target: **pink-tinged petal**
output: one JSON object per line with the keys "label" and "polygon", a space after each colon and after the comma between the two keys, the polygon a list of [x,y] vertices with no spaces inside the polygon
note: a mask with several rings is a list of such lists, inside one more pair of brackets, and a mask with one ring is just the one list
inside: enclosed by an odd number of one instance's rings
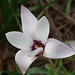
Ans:
{"label": "pink-tinged petal", "polygon": [[49,39],[48,39],[45,49],[44,56],[55,59],[58,58],[56,59],[61,58],[65,58],[71,56],[75,54],[75,51],[71,48],[63,43],[55,39],[51,38]]}
{"label": "pink-tinged petal", "polygon": [[27,56],[29,57],[33,57],[38,54],[38,53],[43,51],[43,49],[44,48],[40,47],[35,50],[30,52]]}
{"label": "pink-tinged petal", "polygon": [[75,42],[70,42],[70,46],[75,50]]}
{"label": "pink-tinged petal", "polygon": [[35,36],[37,40],[40,40],[44,45],[46,43],[49,33],[49,23],[46,17],[44,15],[39,21],[37,24],[35,32]]}
{"label": "pink-tinged petal", "polygon": [[20,50],[20,52],[19,50],[15,56],[15,60],[21,70],[23,74],[25,74],[28,68],[31,64],[36,58],[37,57],[28,57],[27,54],[30,53],[24,50]]}
{"label": "pink-tinged petal", "polygon": [[7,33],[6,32],[6,37],[9,42],[14,46],[20,49],[27,50],[31,50],[31,47],[33,43],[32,39],[26,36],[25,35],[24,33],[16,31],[12,31]]}
{"label": "pink-tinged petal", "polygon": [[34,34],[36,25],[38,21],[34,15],[25,7],[22,5],[21,6],[21,14],[22,26],[23,32],[33,39],[34,39]]}

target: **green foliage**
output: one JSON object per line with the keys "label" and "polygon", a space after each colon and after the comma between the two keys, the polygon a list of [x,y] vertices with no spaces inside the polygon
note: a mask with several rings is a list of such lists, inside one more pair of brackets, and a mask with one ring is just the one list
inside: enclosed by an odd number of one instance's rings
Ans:
{"label": "green foliage", "polygon": [[25,75],[38,74],[44,74],[49,75],[47,70],[46,69],[36,68],[32,68],[30,69],[29,69]]}
{"label": "green foliage", "polygon": [[9,71],[12,71],[12,67],[8,62]]}
{"label": "green foliage", "polygon": [[21,70],[20,69],[16,63],[15,67],[17,72],[21,74],[22,74]]}
{"label": "green foliage", "polygon": [[58,2],[60,0],[51,0],[52,3]]}
{"label": "green foliage", "polygon": [[72,0],[67,0],[66,9],[66,14],[69,15],[70,15],[71,10],[71,6]]}
{"label": "green foliage", "polygon": [[1,73],[0,71],[0,75],[4,74],[13,75],[23,75],[21,74],[16,72],[10,71],[2,71]]}
{"label": "green foliage", "polygon": [[0,75],[6,74],[11,75],[22,75],[22,72],[21,71],[17,65],[16,63],[15,66],[16,71],[15,73],[12,69],[12,67],[8,62],[9,71],[5,70],[0,72]]}
{"label": "green foliage", "polygon": [[45,67],[48,71],[49,75],[54,75],[54,73],[53,69],[51,65],[47,63],[45,66]]}
{"label": "green foliage", "polygon": [[35,6],[34,6],[27,8],[31,11],[38,9],[42,6],[38,5],[37,5]]}
{"label": "green foliage", "polygon": [[[3,24],[2,23],[0,28],[0,35],[1,37],[0,37],[0,41],[1,39],[4,39],[5,35],[5,33],[12,30],[20,30],[18,24],[21,24],[19,23],[20,21],[17,22],[16,19],[17,18],[17,20],[20,20],[20,18],[18,16],[20,13],[19,13],[19,8],[16,7],[18,6],[18,0],[0,0],[0,10],[2,15]],[[17,14],[17,15],[16,15]],[[16,17],[15,16],[16,16]],[[19,18],[19,19],[18,19]]]}

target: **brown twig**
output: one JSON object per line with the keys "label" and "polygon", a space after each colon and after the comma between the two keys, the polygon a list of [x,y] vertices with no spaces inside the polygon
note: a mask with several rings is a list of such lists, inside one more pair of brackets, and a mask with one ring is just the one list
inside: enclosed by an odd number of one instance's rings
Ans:
{"label": "brown twig", "polygon": [[[75,20],[69,16],[64,13],[61,9],[60,6],[59,6],[56,4],[52,4],[51,7],[53,8],[66,18],[70,21],[74,23],[75,25]],[[46,0],[48,4],[49,2],[50,4],[50,0]]]}

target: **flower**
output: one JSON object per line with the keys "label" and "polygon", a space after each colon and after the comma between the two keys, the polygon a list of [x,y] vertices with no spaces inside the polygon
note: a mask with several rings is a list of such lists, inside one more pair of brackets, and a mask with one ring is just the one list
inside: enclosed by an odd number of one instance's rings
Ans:
{"label": "flower", "polygon": [[39,20],[37,20],[35,16],[26,8],[22,5],[21,8],[21,15],[22,25],[23,33],[18,31],[13,31],[6,33],[6,37],[11,44],[16,47],[20,49],[22,49],[16,53],[15,58],[16,63],[17,63],[21,70],[24,75],[26,71],[32,62],[40,56],[41,54],[46,57],[56,59],[57,57],[57,59],[61,58],[65,58],[73,55],[74,53],[75,55],[75,51],[71,48],[59,41],[53,38],[49,38],[48,40],[49,30],[49,23],[46,17],[44,16]]}

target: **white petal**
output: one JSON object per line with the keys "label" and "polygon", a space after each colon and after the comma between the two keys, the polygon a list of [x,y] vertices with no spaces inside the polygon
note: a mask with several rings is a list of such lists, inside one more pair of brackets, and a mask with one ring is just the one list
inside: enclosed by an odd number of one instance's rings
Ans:
{"label": "white petal", "polygon": [[37,40],[40,40],[44,45],[47,40],[49,33],[49,23],[46,17],[44,15],[39,21],[37,24],[35,32],[35,36]]}
{"label": "white petal", "polygon": [[70,46],[75,50],[75,42],[70,42]]}
{"label": "white petal", "polygon": [[71,56],[75,54],[75,51],[73,49],[59,41],[55,39],[51,38],[49,39],[48,39],[45,49],[44,56],[51,58],[55,58],[53,59],[60,58],[65,58]]}
{"label": "white petal", "polygon": [[40,52],[44,51],[43,50],[43,49],[44,48],[40,47],[35,50],[30,52],[27,56],[32,57],[33,57]]}
{"label": "white petal", "polygon": [[20,49],[26,50],[30,50],[31,48],[29,47],[31,47],[33,43],[32,39],[28,38],[30,37],[25,36],[25,34],[17,31],[14,31],[6,33],[6,36],[9,42],[14,46]]}
{"label": "white petal", "polygon": [[27,54],[30,53],[24,50],[20,50],[20,52],[19,50],[15,56],[15,60],[18,65],[20,68],[23,74],[25,74],[28,68],[31,64],[36,58],[37,57],[28,57]]}
{"label": "white petal", "polygon": [[21,14],[22,26],[23,32],[33,39],[34,39],[34,33],[37,22],[38,22],[36,18],[27,8],[22,5],[21,8]]}

